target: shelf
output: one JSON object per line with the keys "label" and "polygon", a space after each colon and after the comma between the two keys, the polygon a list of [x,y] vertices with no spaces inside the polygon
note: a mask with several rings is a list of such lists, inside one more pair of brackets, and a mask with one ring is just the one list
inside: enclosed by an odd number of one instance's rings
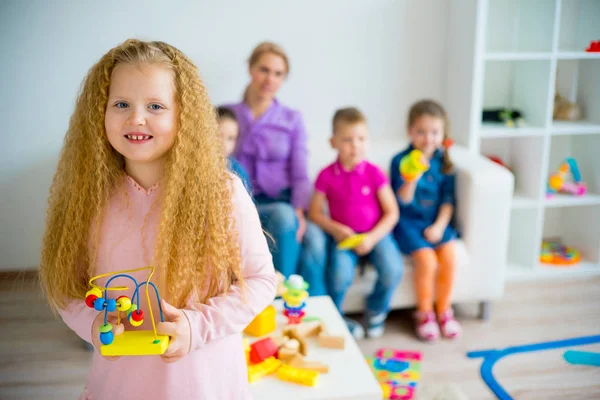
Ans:
{"label": "shelf", "polygon": [[582,52],[588,47],[591,40],[600,40],[600,32],[600,2],[597,0],[562,0],[562,4],[560,11],[559,41],[558,46],[559,50],[569,52],[573,50],[576,52]]}
{"label": "shelf", "polygon": [[553,121],[551,128],[551,135],[567,135],[571,134],[575,135],[590,134],[600,134],[600,123],[587,121]]}
{"label": "shelf", "polygon": [[594,194],[587,194],[584,196],[572,196],[565,194],[558,194],[551,198],[546,198],[544,202],[545,207],[566,207],[579,206],[600,205],[600,195]]}
{"label": "shelf", "polygon": [[557,59],[562,60],[568,60],[589,59],[600,59],[600,52],[596,52],[574,51],[560,51],[557,55]]}
{"label": "shelf", "polygon": [[501,123],[496,124],[492,123],[481,123],[480,134],[482,138],[491,138],[514,137],[539,136],[543,136],[545,133],[545,129],[541,127],[529,127],[527,126],[523,127],[511,128]]}
{"label": "shelf", "polygon": [[510,264],[507,266],[506,275],[507,281],[531,281],[541,279],[551,279],[558,278],[562,279],[567,278],[586,278],[592,276],[600,276],[600,264],[591,262],[585,261],[570,267],[555,267],[540,263],[533,268],[517,264]]}
{"label": "shelf", "polygon": [[537,207],[538,203],[537,200],[529,197],[517,194],[516,193],[513,197],[512,202],[512,208],[515,209],[529,208],[533,208]]}
{"label": "shelf", "polygon": [[532,60],[550,60],[552,56],[552,53],[546,52],[490,52],[485,55],[486,60],[506,61],[525,60],[523,61]]}

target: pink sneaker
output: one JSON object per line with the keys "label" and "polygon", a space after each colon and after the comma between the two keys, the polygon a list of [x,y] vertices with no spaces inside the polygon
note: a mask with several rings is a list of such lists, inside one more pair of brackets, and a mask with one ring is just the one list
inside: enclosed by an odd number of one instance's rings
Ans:
{"label": "pink sneaker", "polygon": [[437,340],[440,336],[440,330],[434,314],[433,312],[421,312],[417,311],[414,315],[415,320],[416,324],[416,333],[419,339],[430,342]]}
{"label": "pink sneaker", "polygon": [[453,339],[459,337],[461,333],[461,326],[454,318],[453,310],[451,308],[446,311],[438,315],[437,317],[442,334],[446,338]]}

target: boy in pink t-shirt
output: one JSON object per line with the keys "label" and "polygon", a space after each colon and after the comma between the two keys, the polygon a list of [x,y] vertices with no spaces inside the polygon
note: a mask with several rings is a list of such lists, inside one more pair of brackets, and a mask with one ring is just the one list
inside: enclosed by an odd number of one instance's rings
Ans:
{"label": "boy in pink t-shirt", "polygon": [[[315,184],[315,189],[309,210],[309,218],[331,236],[329,247],[329,263],[326,274],[328,291],[341,314],[343,299],[354,278],[359,259],[366,258],[378,271],[378,279],[372,292],[368,297],[366,303],[366,316],[367,336],[372,337],[380,337],[383,333],[391,298],[402,276],[403,263],[398,246],[390,233],[398,221],[399,213],[395,197],[388,180],[382,170],[365,159],[366,145],[368,141],[368,130],[365,116],[355,108],[343,108],[335,113],[333,121],[333,134],[330,140],[332,147],[338,151],[338,159],[320,172]],[[338,243],[358,233],[365,235],[363,240],[351,250],[339,249]],[[345,318],[347,325],[356,339],[364,336],[364,328],[356,321]],[[329,209],[329,216],[324,211],[326,201]]]}

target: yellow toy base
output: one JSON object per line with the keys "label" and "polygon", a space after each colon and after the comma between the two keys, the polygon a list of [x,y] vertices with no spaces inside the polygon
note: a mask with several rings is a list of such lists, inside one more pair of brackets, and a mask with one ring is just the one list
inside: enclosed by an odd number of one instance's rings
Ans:
{"label": "yellow toy base", "polygon": [[158,343],[155,343],[155,337],[153,331],[146,330],[144,331],[126,331],[115,337],[113,342],[109,345],[102,345],[100,351],[103,356],[131,356],[154,355],[160,355],[164,353],[169,345],[170,336],[158,335]]}

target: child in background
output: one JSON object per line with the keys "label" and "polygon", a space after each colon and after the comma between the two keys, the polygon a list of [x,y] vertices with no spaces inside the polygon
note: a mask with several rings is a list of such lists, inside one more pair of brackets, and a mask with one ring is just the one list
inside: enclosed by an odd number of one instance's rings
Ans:
{"label": "child in background", "polygon": [[[255,207],[240,180],[227,171],[214,111],[196,67],[183,53],[166,43],[128,40],[107,53],[90,69],[77,100],[50,193],[47,225],[43,243],[40,274],[50,305],[79,336],[100,349],[99,330],[104,314],[88,307],[84,300],[91,276],[152,265],[163,300],[162,305],[165,321],[156,324],[158,334],[171,336],[167,350],[162,356],[104,357],[96,350],[81,399],[145,399],[250,398],[241,332],[275,297],[276,280],[272,260]],[[127,279],[116,278],[113,286],[130,286],[117,294],[131,297],[133,289]],[[121,334],[127,321],[117,324],[117,315],[111,315],[109,320],[116,335]],[[127,330],[152,329],[150,317],[138,328],[128,326]],[[141,271],[130,274],[139,281],[146,280],[147,272]],[[152,297],[153,315],[160,315],[156,298]]]}
{"label": "child in background", "polygon": [[228,168],[239,177],[250,194],[252,193],[251,185],[248,174],[244,168],[232,155],[236,145],[239,133],[239,126],[234,112],[230,109],[226,107],[221,106],[216,108],[217,114],[219,132],[223,140],[225,155],[227,158]]}
{"label": "child in background", "polygon": [[[328,291],[341,314],[344,297],[354,279],[356,266],[360,258],[366,258],[373,264],[378,273],[378,279],[372,292],[366,300],[366,316],[367,336],[378,337],[383,334],[391,298],[400,281],[403,270],[403,262],[398,248],[390,232],[398,221],[398,208],[388,180],[382,170],[365,159],[367,143],[369,136],[366,118],[357,108],[346,108],[336,111],[333,120],[333,133],[330,142],[332,147],[338,151],[338,159],[319,173],[309,211],[310,218],[332,237],[329,244],[329,264],[326,272]],[[364,239],[353,249],[349,250],[337,249],[338,243],[356,234],[365,234]],[[346,318],[346,322],[354,337],[359,338],[364,337],[364,328],[356,321]],[[329,216],[323,211],[326,201],[329,207]]]}
{"label": "child in background", "polygon": [[[443,145],[449,134],[449,125],[447,115],[442,106],[432,100],[423,100],[413,105],[409,111],[408,122],[408,133],[411,143],[409,147],[394,157],[391,163],[391,179],[393,189],[398,199],[401,217],[393,233],[402,252],[411,256],[415,267],[415,286],[418,308],[415,314],[417,336],[423,340],[430,341],[438,339],[441,332],[444,337],[455,338],[460,334],[460,326],[454,318],[451,306],[451,296],[456,268],[454,239],[457,233],[450,224],[455,206],[455,178],[447,150]],[[420,150],[429,166],[428,171],[412,176],[402,176],[400,169],[401,160],[415,149]],[[434,311],[434,293],[436,298]]]}

